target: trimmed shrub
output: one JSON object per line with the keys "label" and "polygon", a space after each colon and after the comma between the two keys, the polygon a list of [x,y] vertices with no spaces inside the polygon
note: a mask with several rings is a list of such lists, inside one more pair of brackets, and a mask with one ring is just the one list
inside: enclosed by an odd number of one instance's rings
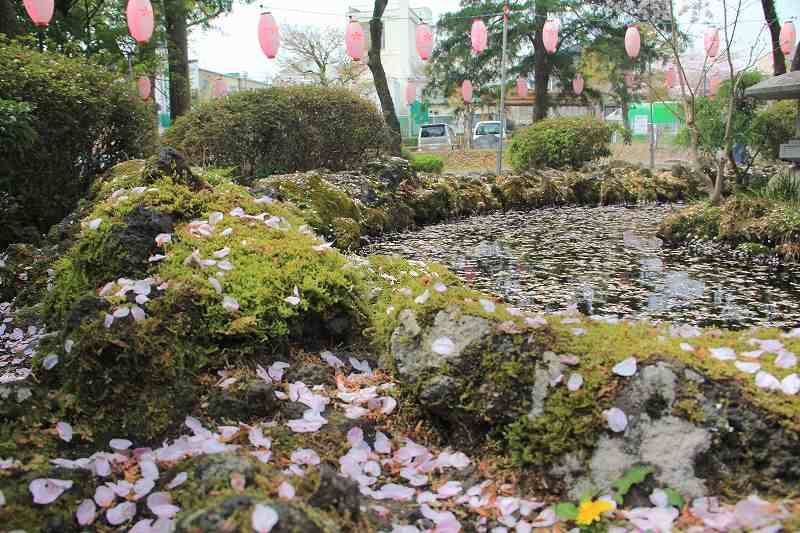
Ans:
{"label": "trimmed shrub", "polygon": [[369,101],[347,90],[318,87],[276,87],[262,90],[243,92],[202,104],[195,110],[177,120],[164,137],[164,142],[184,153],[191,163],[203,166],[234,167],[236,175],[264,177],[272,174],[320,168],[343,170],[387,147],[388,135],[381,114]]}
{"label": "trimmed shrub", "polygon": [[18,209],[0,209],[0,249],[24,235],[17,231],[5,231],[5,227],[32,228],[41,233],[63,218],[86,192],[94,176],[120,161],[149,154],[155,146],[155,117],[153,109],[138,98],[133,85],[121,81],[113,72],[86,59],[66,57],[55,53],[44,53],[4,40],[0,40],[0,139],[0,194],[3,206],[14,205]]}
{"label": "trimmed shrub", "polygon": [[754,147],[762,156],[773,159],[778,159],[780,145],[793,138],[795,130],[795,122],[797,118],[797,110],[795,101],[786,100],[773,103],[756,113],[753,122],[751,132],[751,141]]}
{"label": "trimmed shrub", "polygon": [[516,172],[523,172],[533,168],[551,167],[558,168],[570,166],[577,167],[594,159],[610,156],[609,145],[611,138],[611,130],[602,122],[593,119],[581,118],[551,118],[537,122],[532,126],[518,131],[513,137],[509,146],[512,164]]}
{"label": "trimmed shrub", "polygon": [[444,167],[444,161],[442,157],[428,154],[422,155],[414,155],[411,159],[411,167],[414,171],[426,174],[440,174]]}

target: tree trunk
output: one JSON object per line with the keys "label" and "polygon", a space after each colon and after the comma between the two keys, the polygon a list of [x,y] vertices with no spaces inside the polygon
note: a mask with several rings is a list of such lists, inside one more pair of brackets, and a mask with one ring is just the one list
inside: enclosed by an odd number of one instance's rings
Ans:
{"label": "tree trunk", "polygon": [[14,5],[11,0],[0,0],[0,33],[4,33],[9,37],[14,37],[19,34],[19,26],[17,20],[17,14]]}
{"label": "tree trunk", "polygon": [[761,0],[765,19],[769,29],[771,37],[771,41],[773,62],[773,69],[775,77],[786,73],[786,62],[785,57],[780,47],[780,34],[781,26],[775,10],[774,0]]}
{"label": "tree trunk", "polygon": [[623,126],[628,136],[627,138],[623,139],[624,144],[628,144],[627,140],[630,138],[632,139],[632,133],[628,114],[629,112],[629,103],[627,98],[623,98],[622,101],[621,110]]}
{"label": "tree trunk", "polygon": [[167,41],[167,51],[169,75],[169,85],[170,115],[173,121],[177,118],[188,113],[191,107],[191,95],[188,54],[188,38],[187,21],[188,13],[184,0],[164,0],[164,12]]}
{"label": "tree trunk", "polygon": [[396,114],[386,75],[381,59],[381,47],[383,27],[382,17],[389,0],[375,0],[373,16],[370,22],[370,36],[371,42],[368,57],[368,65],[372,74],[381,106],[384,119],[390,131],[390,148],[392,155],[401,156],[401,138],[400,124]]}
{"label": "tree trunk", "polygon": [[547,16],[547,12],[541,1],[537,1],[536,8],[536,18],[534,22],[535,39],[534,54],[534,90],[535,98],[533,114],[533,123],[547,118],[549,105],[548,98],[548,90],[550,70],[548,55],[544,47],[543,38],[543,29]]}

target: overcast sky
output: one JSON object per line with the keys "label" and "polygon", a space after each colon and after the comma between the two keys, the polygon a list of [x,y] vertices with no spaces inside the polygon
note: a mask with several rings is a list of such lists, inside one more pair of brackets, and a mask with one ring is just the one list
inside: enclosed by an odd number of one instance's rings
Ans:
{"label": "overcast sky", "polygon": [[[193,30],[190,40],[190,58],[199,60],[200,67],[220,72],[247,72],[250,78],[263,79],[269,74],[275,74],[275,60],[268,60],[262,53],[257,40],[257,24],[261,8],[258,4],[244,5],[236,3],[231,14],[216,19],[214,30]],[[364,6],[372,3],[362,0],[271,0],[265,4],[281,24],[328,26],[345,27],[347,20],[345,13],[349,6]],[[741,31],[736,47],[741,50],[753,42],[763,25],[763,14],[760,0],[742,0]],[[412,6],[426,6],[432,9],[435,21],[442,13],[458,9],[459,0],[412,0]],[[794,16],[796,26],[800,29],[800,0],[775,0],[780,21]],[[709,0],[703,3],[710,6],[710,13],[718,25],[722,26],[721,0]],[[691,26],[687,23],[683,27],[701,40],[706,25]],[[760,52],[768,53],[765,40]],[[732,4],[739,0],[727,0]]]}

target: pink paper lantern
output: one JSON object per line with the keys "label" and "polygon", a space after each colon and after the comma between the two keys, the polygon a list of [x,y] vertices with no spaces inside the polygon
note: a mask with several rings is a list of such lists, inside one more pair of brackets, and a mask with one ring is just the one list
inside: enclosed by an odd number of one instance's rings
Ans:
{"label": "pink paper lantern", "polygon": [[416,27],[416,48],[422,60],[426,62],[429,58],[433,48],[433,35],[427,24],[422,24]]}
{"label": "pink paper lantern", "polygon": [[676,82],[677,75],[674,66],[670,65],[666,72],[666,83],[668,88],[671,88],[675,86]]}
{"label": "pink paper lantern", "polygon": [[625,41],[625,49],[628,56],[633,59],[637,58],[640,52],[641,46],[641,39],[639,31],[636,26],[631,26],[626,30]]}
{"label": "pink paper lantern", "polygon": [[520,76],[516,82],[516,89],[517,95],[521,98],[527,97],[528,90],[527,81],[526,79]]}
{"label": "pink paper lantern", "polygon": [[406,102],[410,107],[414,103],[416,99],[417,93],[416,85],[414,81],[408,81],[406,86],[405,97]]}
{"label": "pink paper lantern", "polygon": [[720,78],[715,75],[715,76],[710,79],[709,84],[709,91],[712,96],[716,96],[722,81]]}
{"label": "pink paper lantern", "polygon": [[585,83],[583,78],[581,74],[577,74],[575,78],[572,81],[572,86],[573,90],[576,95],[580,95],[583,91]]}
{"label": "pink paper lantern", "polygon": [[704,48],[707,54],[707,56],[712,58],[717,56],[719,52],[720,41],[719,30],[715,28],[709,28],[704,35]]}
{"label": "pink paper lantern", "polygon": [[463,101],[467,104],[472,103],[473,99],[473,86],[470,80],[464,80],[461,89]]}
{"label": "pink paper lantern", "polygon": [[228,93],[228,88],[226,84],[222,78],[218,78],[214,83],[212,87],[212,96],[215,98],[225,97]]}
{"label": "pink paper lantern", "polygon": [[543,43],[546,51],[551,54],[555,52],[557,48],[559,27],[558,22],[554,20],[547,20],[544,25],[542,39],[543,37]]}
{"label": "pink paper lantern", "polygon": [[361,24],[351,18],[345,33],[345,39],[347,51],[351,58],[355,61],[359,61],[363,58],[365,51],[365,35]]}
{"label": "pink paper lantern", "polygon": [[149,78],[145,76],[140,76],[137,81],[138,92],[141,99],[146,100],[150,97],[151,91],[151,83]]}
{"label": "pink paper lantern", "polygon": [[274,59],[277,55],[280,45],[280,32],[277,23],[271,13],[267,12],[261,14],[258,26],[258,36],[260,45],[263,52],[269,59]]}
{"label": "pink paper lantern", "polygon": [[796,40],[796,30],[792,21],[785,21],[781,29],[779,39],[781,51],[787,56],[791,54],[794,49]]}
{"label": "pink paper lantern", "polygon": [[148,41],[152,35],[154,27],[154,19],[152,6],[149,0],[129,0],[127,5],[126,16],[130,34],[139,43],[144,43]]}
{"label": "pink paper lantern", "polygon": [[28,15],[36,26],[44,28],[47,27],[53,15],[54,7],[54,0],[24,0],[24,6]]}
{"label": "pink paper lantern", "polygon": [[488,40],[488,32],[485,24],[481,19],[477,19],[472,23],[471,36],[472,49],[476,54],[482,52],[487,48]]}

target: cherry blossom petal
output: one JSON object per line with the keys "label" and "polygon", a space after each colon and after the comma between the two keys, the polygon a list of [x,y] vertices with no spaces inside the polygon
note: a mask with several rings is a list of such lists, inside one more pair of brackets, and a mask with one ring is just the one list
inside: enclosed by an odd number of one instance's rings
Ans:
{"label": "cherry blossom petal", "polygon": [[240,306],[236,299],[227,295],[223,297],[223,308],[229,312],[234,312],[238,311]]}
{"label": "cherry blossom petal", "polygon": [[68,480],[50,479],[39,478],[31,481],[29,485],[29,490],[33,496],[34,503],[41,504],[48,504],[54,501],[66,490],[72,488],[73,482]]}
{"label": "cherry blossom petal", "polygon": [[636,508],[623,513],[627,520],[642,531],[651,531],[654,533],[671,533],[673,523],[678,517],[680,512],[673,507],[666,508],[660,507],[653,508]]}
{"label": "cherry blossom petal", "polygon": [[306,448],[300,448],[291,453],[291,458],[292,462],[300,464],[313,465],[320,465],[321,459],[317,453],[314,450]]}
{"label": "cherry blossom petal", "polygon": [[153,514],[160,518],[171,518],[179,512],[180,508],[172,504],[172,499],[169,493],[165,492],[154,492],[149,495],[147,499],[147,506]]}
{"label": "cherry blossom petal", "polygon": [[385,434],[380,431],[376,432],[374,448],[376,452],[383,454],[390,454],[392,450],[391,447],[391,442]]}
{"label": "cherry blossom petal", "polygon": [[437,354],[446,356],[454,353],[456,348],[455,344],[450,338],[446,337],[440,337],[433,341],[431,348],[432,351]]}
{"label": "cherry blossom petal", "polygon": [[256,504],[251,517],[251,523],[253,530],[257,533],[269,533],[279,521],[278,513],[272,507],[262,504]]}
{"label": "cherry blossom petal", "polygon": [[751,362],[746,362],[736,361],[734,364],[738,370],[746,373],[753,374],[760,370],[762,364]]}
{"label": "cherry blossom petal", "polygon": [[136,513],[136,505],[132,502],[124,502],[116,506],[107,510],[106,514],[106,518],[111,525],[119,525],[133,519]]}
{"label": "cherry blossom petal", "polygon": [[796,395],[800,390],[800,378],[796,372],[785,377],[781,381],[781,389],[785,394],[790,395]]}
{"label": "cherry blossom petal", "polygon": [[397,406],[397,401],[392,397],[386,396],[380,398],[382,405],[381,409],[381,413],[387,415],[391,414]]}
{"label": "cherry blossom petal", "polygon": [[171,490],[178,487],[184,483],[188,480],[188,472],[179,472],[166,486],[166,488]]}
{"label": "cherry blossom petal", "polygon": [[577,373],[572,373],[570,377],[567,382],[567,386],[568,390],[573,391],[577,391],[581,387],[583,383],[583,379],[581,375]]}
{"label": "cherry blossom petal", "polygon": [[278,494],[280,498],[284,499],[289,500],[293,499],[295,495],[295,491],[294,487],[290,484],[285,481],[280,484],[278,490]]}
{"label": "cherry blossom petal", "polygon": [[81,525],[89,525],[93,523],[96,517],[96,507],[94,502],[90,499],[85,499],[78,507],[76,511],[76,518],[80,526]]}
{"label": "cherry blossom petal", "polygon": [[153,519],[142,519],[137,522],[134,525],[127,533],[152,533],[152,527]]}
{"label": "cherry blossom petal", "polygon": [[132,446],[132,441],[125,439],[112,439],[108,442],[111,449],[118,451],[124,451],[128,449]]}
{"label": "cherry blossom petal", "polygon": [[797,364],[797,357],[793,352],[784,351],[779,354],[776,358],[774,362],[775,366],[785,369],[789,369],[794,368]]}
{"label": "cherry blossom petal", "polygon": [[320,357],[330,366],[336,368],[344,366],[344,362],[329,351],[324,351],[320,353]]}
{"label": "cherry blossom petal", "polygon": [[626,430],[628,422],[626,414],[618,408],[613,407],[602,412],[607,421],[610,429],[618,433]]}
{"label": "cherry blossom petal", "polygon": [[360,445],[364,440],[364,436],[363,431],[359,426],[355,426],[349,430],[347,434],[347,439],[350,446],[353,447]]}
{"label": "cherry blossom petal", "polygon": [[59,356],[56,354],[48,354],[43,361],[43,366],[46,370],[50,370],[58,364],[59,360]]}
{"label": "cherry blossom petal", "polygon": [[59,436],[63,441],[68,442],[72,441],[73,435],[73,430],[72,426],[68,423],[63,421],[59,421],[56,425],[56,428]]}
{"label": "cherry blossom petal", "polygon": [[618,376],[627,377],[633,376],[636,372],[637,368],[637,360],[633,357],[629,357],[617,364],[612,368],[612,372]]}
{"label": "cherry blossom petal", "polygon": [[100,507],[107,508],[111,506],[116,498],[116,494],[113,489],[106,485],[102,485],[97,487],[94,495],[94,500]]}
{"label": "cherry blossom petal", "polygon": [[780,389],[781,387],[780,381],[774,376],[767,372],[763,371],[759,371],[755,377],[755,382],[756,386],[763,389],[772,390]]}
{"label": "cherry blossom petal", "polygon": [[721,347],[719,348],[711,348],[709,351],[712,357],[719,360],[723,361],[734,360],[736,359],[736,354],[734,350],[728,347]]}

